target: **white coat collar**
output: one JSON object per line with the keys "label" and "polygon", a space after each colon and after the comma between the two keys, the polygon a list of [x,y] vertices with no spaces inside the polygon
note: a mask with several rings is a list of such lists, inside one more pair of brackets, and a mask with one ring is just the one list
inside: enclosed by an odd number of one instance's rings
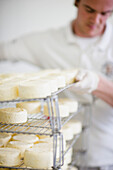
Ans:
{"label": "white coat collar", "polygon": [[[112,33],[112,28],[113,30],[111,23],[108,21],[106,24],[106,28],[104,33],[100,38],[99,42],[96,44],[97,48],[98,48],[103,51],[104,50],[106,49],[111,37]],[[73,22],[69,23],[66,30],[67,40],[69,43],[76,43],[77,45],[77,38],[74,34],[72,30],[72,25],[71,27],[72,23]]]}

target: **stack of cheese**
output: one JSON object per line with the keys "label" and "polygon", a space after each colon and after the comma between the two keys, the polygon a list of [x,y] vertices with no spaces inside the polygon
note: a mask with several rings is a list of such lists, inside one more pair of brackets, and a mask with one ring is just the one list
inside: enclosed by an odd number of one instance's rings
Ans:
{"label": "stack of cheese", "polygon": [[[2,163],[0,165],[5,166],[19,166],[21,162],[22,157],[23,158],[25,167],[29,167],[39,169],[49,169],[52,167],[53,163],[53,137],[42,136],[23,134],[15,134],[9,140],[8,136],[9,137],[7,134],[6,138],[4,134],[4,138],[8,139],[7,140],[7,146],[6,143],[6,139],[4,145],[6,147],[2,147],[0,150],[0,163],[2,160]],[[66,154],[64,162],[65,162],[63,168],[65,168],[66,170],[68,163],[72,162],[71,161],[72,152],[71,148],[67,154]],[[60,140],[58,136],[57,144],[57,148],[56,153],[57,153],[56,157],[58,161],[59,160],[60,154]],[[63,141],[64,151],[66,148],[66,141],[65,140]]]}
{"label": "stack of cheese", "polygon": [[10,141],[7,145],[7,147],[19,149],[17,150],[20,150],[21,154],[21,158],[25,157],[24,156],[24,153],[26,149],[31,148],[34,144],[35,142],[39,141],[39,138],[35,135],[22,134],[18,134],[14,136],[13,135],[12,141]]}
{"label": "stack of cheese", "polygon": [[18,97],[23,99],[24,98],[44,98],[51,95],[54,92],[58,90],[58,88],[60,88],[64,87],[68,84],[75,82],[75,78],[77,73],[77,70],[67,70],[49,69],[51,70],[46,70],[40,71],[36,73],[10,74],[1,74],[0,77],[0,101],[10,100],[17,99]]}
{"label": "stack of cheese", "polygon": [[[40,169],[48,169],[52,167],[53,163],[53,138],[51,137],[52,138],[44,136],[43,135],[43,139],[40,139],[37,144],[35,144],[32,148],[25,150],[24,159],[24,164],[29,167]],[[60,144],[60,141],[58,137],[57,145],[57,149],[56,151],[57,155],[56,156],[58,160],[60,155],[59,151],[60,147],[59,148]],[[66,145],[65,139],[64,142],[64,149]]]}
{"label": "stack of cheese", "polygon": [[80,121],[74,120],[76,121],[70,121],[65,125],[63,126],[61,130],[65,138],[65,140],[68,140],[66,141],[73,139],[74,135],[75,135],[79,134],[82,130],[82,123]]}
{"label": "stack of cheese", "polygon": [[12,138],[12,134],[10,133],[0,133],[0,145],[1,143],[0,150],[0,166],[19,166],[21,162],[21,154],[19,150],[14,148],[11,148],[7,147],[8,143],[10,142]]}

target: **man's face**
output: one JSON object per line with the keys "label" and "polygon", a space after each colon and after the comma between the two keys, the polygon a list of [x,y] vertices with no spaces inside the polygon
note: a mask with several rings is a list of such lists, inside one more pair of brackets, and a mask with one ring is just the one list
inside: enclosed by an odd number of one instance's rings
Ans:
{"label": "man's face", "polygon": [[80,2],[78,4],[78,13],[75,26],[75,30],[77,34],[78,35],[82,37],[92,37],[97,36],[102,34],[105,28],[106,22],[106,21],[111,14],[113,10],[113,0],[80,0]]}

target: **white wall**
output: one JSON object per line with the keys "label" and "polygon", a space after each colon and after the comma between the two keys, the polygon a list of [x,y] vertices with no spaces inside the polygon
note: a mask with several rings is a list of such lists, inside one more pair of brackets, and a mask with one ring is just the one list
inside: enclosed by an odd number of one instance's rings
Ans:
{"label": "white wall", "polygon": [[[43,30],[47,29],[51,27],[58,27],[65,24],[70,20],[75,17],[76,13],[76,9],[73,4],[74,0],[0,0],[0,42],[2,41],[6,41],[14,38],[25,33],[38,30]],[[111,20],[113,24],[113,15],[111,19]]]}
{"label": "white wall", "polygon": [[[76,9],[73,4],[74,0],[0,0],[0,42],[10,40],[19,36],[25,33],[34,31],[38,30],[38,31],[47,29],[51,27],[58,27],[63,25],[70,21],[71,19],[75,17],[76,13]],[[19,63],[13,63],[9,61],[0,61],[0,73],[5,72],[15,72],[32,71],[36,71],[37,68],[29,64],[25,63],[24,64],[21,60]],[[111,20],[113,24],[113,15],[111,19]]]}
{"label": "white wall", "polygon": [[76,10],[73,4],[73,1],[75,0],[0,0],[0,41],[6,41],[16,37],[27,32],[29,32],[37,30],[42,30],[47,29],[51,27],[58,27],[65,24],[66,23],[72,18],[75,16]]}

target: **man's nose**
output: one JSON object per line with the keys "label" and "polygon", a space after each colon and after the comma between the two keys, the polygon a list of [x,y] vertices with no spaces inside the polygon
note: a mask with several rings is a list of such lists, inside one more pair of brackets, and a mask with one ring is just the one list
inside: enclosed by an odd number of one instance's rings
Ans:
{"label": "man's nose", "polygon": [[96,24],[100,23],[101,18],[101,14],[97,13],[95,13],[92,18],[92,21]]}

